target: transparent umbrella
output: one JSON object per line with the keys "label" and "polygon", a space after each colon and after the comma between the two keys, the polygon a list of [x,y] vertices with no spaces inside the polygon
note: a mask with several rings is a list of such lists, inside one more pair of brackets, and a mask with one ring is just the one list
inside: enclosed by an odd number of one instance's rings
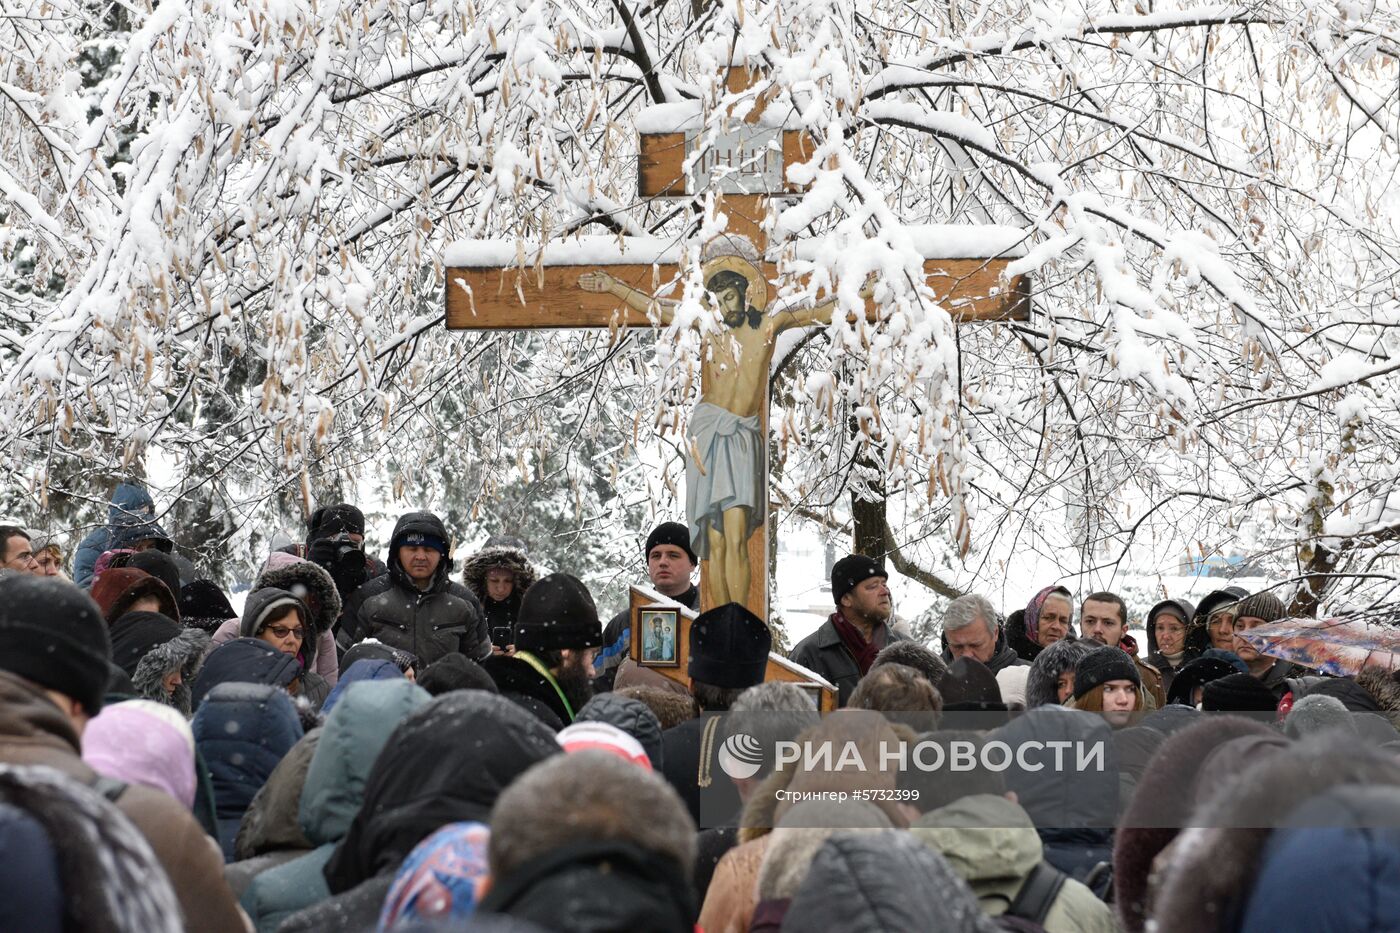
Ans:
{"label": "transparent umbrella", "polygon": [[1333,675],[1353,675],[1365,668],[1376,667],[1388,670],[1400,669],[1400,604],[1392,604],[1372,610],[1328,619],[1289,618],[1236,633],[1262,654],[1296,663]]}

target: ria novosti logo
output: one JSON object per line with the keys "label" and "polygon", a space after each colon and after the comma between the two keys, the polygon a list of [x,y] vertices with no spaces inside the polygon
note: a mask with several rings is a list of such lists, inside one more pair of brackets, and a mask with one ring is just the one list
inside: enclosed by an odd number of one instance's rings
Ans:
{"label": "ria novosti logo", "polygon": [[755,776],[762,767],[762,747],[755,737],[746,733],[736,733],[729,736],[722,744],[718,753],[718,760],[721,770],[733,780],[746,780]]}
{"label": "ria novosti logo", "polygon": [[[806,771],[900,771],[911,769],[928,772],[945,771],[962,772],[980,770],[1003,772],[1013,768],[1027,772],[1051,771],[1098,772],[1106,771],[1107,749],[1105,741],[1031,740],[1012,744],[1002,741],[975,742],[959,739],[947,742],[928,740],[912,743],[879,744],[874,760],[866,760],[872,750],[850,741],[844,743],[780,741],[774,745],[774,764],[781,769],[792,764]],[[722,744],[717,755],[720,769],[734,780],[748,780],[760,772],[765,754],[761,742],[751,734],[739,732],[728,737]]]}

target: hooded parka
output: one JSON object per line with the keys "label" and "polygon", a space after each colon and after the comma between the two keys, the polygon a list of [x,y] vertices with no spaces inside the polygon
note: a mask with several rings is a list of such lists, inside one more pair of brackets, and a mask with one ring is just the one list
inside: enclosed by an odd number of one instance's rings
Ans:
{"label": "hooded parka", "polygon": [[458,652],[478,661],[491,654],[491,641],[479,601],[465,586],[450,579],[451,560],[444,554],[426,591],[418,589],[402,566],[397,555],[405,537],[413,533],[430,536],[445,542],[450,538],[441,520],[428,511],[411,512],[400,518],[391,537],[388,574],[372,579],[354,592],[347,602],[344,623],[336,638],[343,651],[367,636],[415,655],[425,666],[452,652]]}

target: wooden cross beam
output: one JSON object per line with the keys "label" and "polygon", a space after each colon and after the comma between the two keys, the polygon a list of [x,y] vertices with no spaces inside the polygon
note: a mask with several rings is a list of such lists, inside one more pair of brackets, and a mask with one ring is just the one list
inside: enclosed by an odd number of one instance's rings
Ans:
{"label": "wooden cross beam", "polygon": [[[802,133],[765,123],[761,101],[735,130],[705,137],[697,103],[650,107],[640,119],[639,190],[646,197],[673,197],[701,191],[714,192],[730,233],[707,245],[701,257],[703,279],[726,324],[726,339],[712,341],[703,360],[701,401],[690,421],[687,463],[687,510],[694,549],[701,558],[702,609],[737,601],[767,619],[767,420],[769,367],[777,335],[788,329],[828,324],[836,298],[817,305],[777,310],[769,308],[769,295],[778,282],[778,270],[762,229],[770,198],[797,190],[785,180],[788,167],[809,158]],[[669,325],[682,274],[682,242],[652,237],[580,236],[523,252],[516,241],[478,240],[453,243],[446,252],[446,316],[449,329],[579,328]],[[1024,232],[1016,227],[932,225],[910,229],[923,258],[927,285],[958,322],[1024,319],[1029,315],[1030,281],[1025,275],[1001,281],[1008,262],[1019,255]],[[747,70],[733,67],[727,77],[732,90],[742,89],[753,79]],[[790,244],[800,260],[811,244]],[[685,170],[686,155],[699,151],[688,174]]]}

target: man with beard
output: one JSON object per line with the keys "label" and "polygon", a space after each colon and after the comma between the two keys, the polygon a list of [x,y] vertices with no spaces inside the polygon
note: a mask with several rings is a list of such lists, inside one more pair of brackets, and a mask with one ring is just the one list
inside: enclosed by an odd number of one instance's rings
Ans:
{"label": "man with beard", "polygon": [[[718,754],[726,738],[721,722],[735,700],[748,688],[764,682],[772,640],[766,624],[739,603],[729,603],[701,614],[689,627],[687,672],[690,691],[702,714],[663,732],[663,772],[701,828],[717,825],[737,813],[740,803],[737,790],[718,765]],[[701,793],[706,794],[704,812],[711,818],[702,823]]]}
{"label": "man with beard", "polygon": [[567,726],[573,722],[575,714],[593,694],[592,681],[593,662],[604,640],[594,600],[583,583],[571,575],[557,573],[546,576],[532,585],[523,597],[514,630],[515,655],[495,655],[481,662],[503,694],[520,694],[543,703]]}
{"label": "man with beard", "polygon": [[831,584],[836,610],[819,628],[796,646],[790,656],[793,661],[819,674],[838,687],[840,706],[845,707],[859,680],[872,668],[876,655],[888,644],[905,638],[887,625],[893,608],[887,583],[888,574],[880,563],[869,557],[857,554],[845,557],[833,566]]}

